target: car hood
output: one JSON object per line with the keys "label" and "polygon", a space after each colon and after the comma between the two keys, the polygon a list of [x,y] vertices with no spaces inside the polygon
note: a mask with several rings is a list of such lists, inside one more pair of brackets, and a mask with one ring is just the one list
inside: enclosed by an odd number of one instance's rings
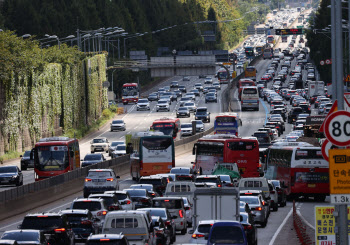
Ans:
{"label": "car hood", "polygon": [[17,241],[17,244],[25,245],[29,244],[27,245],[31,244],[29,245],[36,244],[40,245],[41,243],[38,241]]}
{"label": "car hood", "polygon": [[139,105],[146,106],[150,104],[148,103],[139,103],[136,105],[138,105],[141,106]]}
{"label": "car hood", "polygon": [[115,154],[126,154],[126,150],[116,150],[112,152]]}
{"label": "car hood", "polygon": [[92,164],[102,162],[102,160],[88,160],[86,161],[81,162],[87,164]]}
{"label": "car hood", "polygon": [[11,177],[15,175],[17,175],[17,173],[0,173],[0,177]]}
{"label": "car hood", "polygon": [[125,124],[121,123],[117,123],[113,124],[113,123],[110,125],[115,126],[123,126]]}

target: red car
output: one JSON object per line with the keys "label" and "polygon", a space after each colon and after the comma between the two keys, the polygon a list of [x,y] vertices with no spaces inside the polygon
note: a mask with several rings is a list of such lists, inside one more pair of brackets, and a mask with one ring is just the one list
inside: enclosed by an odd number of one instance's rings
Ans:
{"label": "red car", "polygon": [[262,76],[261,80],[271,81],[272,80],[272,76],[267,74],[263,76]]}

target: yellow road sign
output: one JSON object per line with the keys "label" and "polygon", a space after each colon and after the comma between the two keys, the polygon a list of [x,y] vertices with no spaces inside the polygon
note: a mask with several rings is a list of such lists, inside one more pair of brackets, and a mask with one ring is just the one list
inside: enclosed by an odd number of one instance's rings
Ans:
{"label": "yellow road sign", "polygon": [[350,149],[329,149],[329,169],[330,189],[330,194],[350,194]]}

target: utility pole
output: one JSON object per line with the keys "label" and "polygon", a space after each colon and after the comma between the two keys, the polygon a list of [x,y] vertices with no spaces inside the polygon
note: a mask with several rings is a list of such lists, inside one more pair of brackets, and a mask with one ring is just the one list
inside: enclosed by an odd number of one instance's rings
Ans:
{"label": "utility pole", "polygon": [[335,21],[336,17],[335,6],[335,1],[331,1],[331,57],[333,62],[332,63],[332,100],[334,103],[337,98],[336,81],[337,81],[336,64],[336,44],[335,40],[336,30],[335,25],[336,25]]}

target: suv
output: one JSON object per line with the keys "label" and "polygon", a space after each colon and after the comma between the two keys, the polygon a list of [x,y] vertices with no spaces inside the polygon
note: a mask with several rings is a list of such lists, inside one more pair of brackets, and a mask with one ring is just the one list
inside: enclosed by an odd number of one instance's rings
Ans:
{"label": "suv", "polygon": [[198,107],[195,114],[195,119],[198,120],[203,120],[201,121],[206,122],[210,123],[210,111],[209,113],[207,107]]}
{"label": "suv", "polygon": [[297,118],[299,114],[303,113],[303,109],[300,107],[295,107],[291,109],[288,114],[288,123],[294,123],[292,122],[296,121]]}
{"label": "suv", "polygon": [[162,196],[165,191],[167,183],[167,179],[163,177],[154,175],[152,176],[142,176],[139,181],[139,184],[152,184],[155,191],[161,196]]}
{"label": "suv", "polygon": [[259,143],[259,147],[261,148],[262,147],[267,147],[271,145],[271,138],[268,132],[266,131],[256,131],[252,136],[257,138],[257,139]]}
{"label": "suv", "polygon": [[269,183],[273,184],[277,192],[278,196],[278,204],[282,207],[286,206],[287,197],[286,190],[282,185],[280,181],[278,180],[268,180]]}
{"label": "suv", "polygon": [[27,229],[43,230],[46,237],[50,245],[51,244],[74,244],[74,233],[69,223],[67,216],[65,214],[57,213],[43,212],[41,213],[27,214],[24,218],[21,225],[19,225],[18,229],[29,230]]}
{"label": "suv", "polygon": [[176,181],[193,181],[194,177],[193,169],[189,167],[174,167],[170,170],[170,174],[171,173],[176,175]]}
{"label": "suv", "polygon": [[109,143],[107,139],[108,138],[102,137],[98,138],[95,138],[90,142],[91,146],[91,153],[93,153],[97,151],[106,151],[104,152],[108,153]]}
{"label": "suv", "polygon": [[136,105],[137,109],[137,111],[142,110],[150,110],[150,104],[148,99],[139,99]]}
{"label": "suv", "polygon": [[73,210],[61,210],[60,213],[65,214],[71,226],[75,236],[74,242],[85,242],[89,235],[97,233],[97,228],[94,222],[93,223],[93,218],[91,212],[88,210],[75,209]]}
{"label": "suv", "polygon": [[106,234],[90,235],[87,240],[86,243],[86,245],[106,244],[112,244],[125,245],[129,245],[129,243],[125,236],[121,233],[122,234]]}
{"label": "suv", "polygon": [[178,88],[179,86],[179,82],[177,81],[172,81],[170,85],[171,88]]}
{"label": "suv", "polygon": [[90,169],[84,183],[84,198],[88,197],[91,193],[102,193],[105,191],[114,190],[118,190],[119,188],[119,183],[117,179],[121,178],[120,177],[115,175],[114,171],[111,169]]}
{"label": "suv", "polygon": [[176,230],[181,232],[182,235],[186,234],[187,230],[187,222],[186,213],[183,200],[182,197],[157,197],[153,199],[153,207],[158,208],[164,208],[168,209],[172,217],[175,222]]}
{"label": "suv", "polygon": [[170,106],[168,101],[166,100],[160,99],[162,100],[159,100],[156,106],[156,110],[157,112],[162,110],[169,111],[170,111]]}
{"label": "suv", "polygon": [[115,148],[119,145],[122,145],[126,143],[123,141],[112,141],[109,147],[109,156],[112,156],[112,153],[117,149]]}
{"label": "suv", "polygon": [[126,125],[124,121],[125,120],[113,120],[111,124],[110,125],[110,130],[111,132],[115,130],[121,131],[125,131],[126,129]]}

